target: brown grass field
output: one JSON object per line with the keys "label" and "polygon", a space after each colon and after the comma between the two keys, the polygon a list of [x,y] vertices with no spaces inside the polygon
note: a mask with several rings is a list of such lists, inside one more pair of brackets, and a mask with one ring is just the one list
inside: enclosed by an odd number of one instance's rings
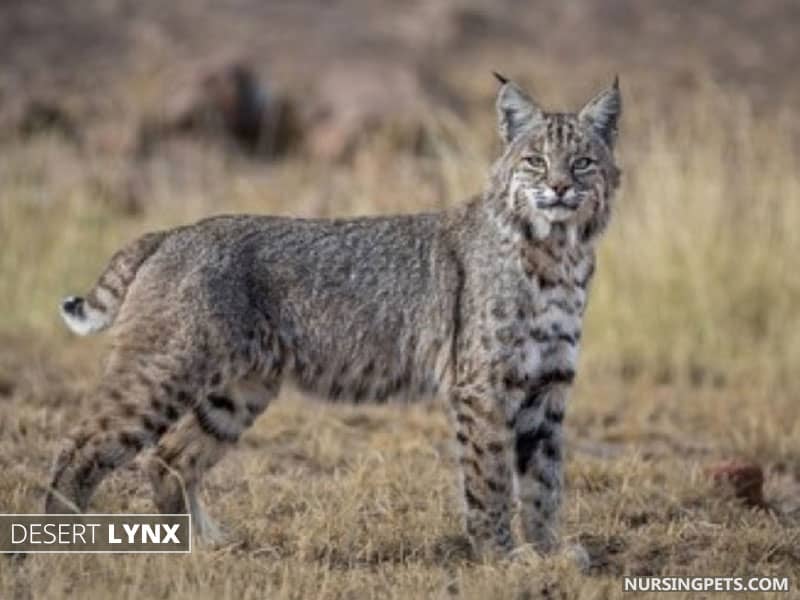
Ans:
{"label": "brown grass field", "polygon": [[[625,174],[614,220],[601,246],[599,267],[590,300],[579,375],[566,420],[568,441],[563,533],[567,541],[583,543],[592,564],[583,572],[563,556],[486,564],[472,562],[460,527],[449,432],[443,411],[434,403],[381,407],[330,407],[288,389],[208,479],[203,496],[212,514],[226,526],[232,541],[215,547],[197,547],[189,556],[33,556],[21,563],[0,560],[0,599],[121,598],[329,599],[336,598],[623,598],[622,575],[782,576],[790,578],[790,597],[800,597],[800,250],[800,123],[789,99],[798,96],[790,81],[782,94],[760,94],[760,82],[740,83],[736,69],[716,77],[712,58],[693,65],[691,85],[675,86],[676,69],[659,74],[631,57],[609,55],[579,67],[565,85],[559,59],[551,56],[532,66],[517,58],[508,70],[534,86],[544,103],[575,105],[619,70],[626,102],[619,152]],[[55,133],[3,140],[0,163],[0,513],[37,512],[55,447],[73,423],[93,409],[89,394],[107,348],[104,338],[76,339],[59,323],[56,307],[61,296],[87,289],[118,245],[143,232],[224,212],[264,212],[306,216],[404,212],[449,206],[480,190],[496,144],[489,67],[504,47],[500,46],[472,75],[464,65],[448,73],[450,85],[469,103],[466,113],[441,108],[426,115],[424,126],[433,148],[419,154],[404,148],[396,127],[383,127],[363,139],[349,161],[325,163],[300,154],[267,163],[200,142],[149,164],[147,200],[132,211],[114,185],[129,168],[128,159],[112,152],[81,150]],[[136,463],[105,481],[91,505],[96,512],[149,512],[152,508],[145,478]],[[766,508],[748,508],[727,485],[712,482],[708,469],[732,459],[757,463],[764,469]],[[118,121],[127,124],[147,108],[163,74],[132,68],[115,73],[116,93],[125,98]],[[689,55],[700,51],[675,41]]]}

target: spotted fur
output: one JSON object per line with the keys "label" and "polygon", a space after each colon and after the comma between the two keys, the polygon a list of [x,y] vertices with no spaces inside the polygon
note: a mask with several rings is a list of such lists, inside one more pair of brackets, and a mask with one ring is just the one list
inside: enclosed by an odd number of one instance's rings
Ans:
{"label": "spotted fur", "polygon": [[[556,523],[562,487],[563,427],[568,390],[574,380],[588,291],[595,264],[593,246],[608,221],[619,174],[612,154],[620,105],[617,82],[576,113],[547,113],[511,81],[504,80],[496,102],[504,151],[493,166],[485,192],[462,206],[438,213],[338,220],[306,220],[261,216],[223,216],[143,238],[118,253],[100,283],[85,304],[104,314],[114,341],[105,372],[94,393],[107,408],[77,427],[56,459],[45,507],[48,512],[84,510],[101,478],[148,447],[155,446],[150,470],[158,509],[167,512],[191,511],[202,534],[217,531],[202,511],[196,496],[203,474],[218,461],[277,395],[283,380],[333,401],[376,402],[435,393],[447,399],[458,455],[466,530],[479,556],[502,556],[524,541],[545,552],[558,547]],[[525,540],[515,540],[510,523],[516,499],[521,503]]]}

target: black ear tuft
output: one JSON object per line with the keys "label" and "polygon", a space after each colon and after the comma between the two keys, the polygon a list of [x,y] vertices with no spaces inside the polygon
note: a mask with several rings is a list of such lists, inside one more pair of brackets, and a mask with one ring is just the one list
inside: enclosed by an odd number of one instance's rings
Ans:
{"label": "black ear tuft", "polygon": [[509,81],[510,80],[498,72],[496,71],[492,71],[492,73],[497,80],[498,80],[501,85],[506,85]]}

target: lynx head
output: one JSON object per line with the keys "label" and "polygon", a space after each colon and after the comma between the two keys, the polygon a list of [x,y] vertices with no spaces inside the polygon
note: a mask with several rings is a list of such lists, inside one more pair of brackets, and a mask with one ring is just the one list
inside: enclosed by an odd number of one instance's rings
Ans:
{"label": "lynx head", "polygon": [[529,225],[532,235],[537,239],[547,239],[556,223],[561,223],[572,238],[589,241],[603,230],[610,215],[610,204],[620,176],[613,154],[621,108],[621,98],[617,79],[608,89],[601,92],[576,113],[546,112],[517,85],[496,74],[502,85],[498,93],[497,106],[500,133],[505,145],[504,153],[494,166],[492,188],[502,191],[503,198],[515,218]]}

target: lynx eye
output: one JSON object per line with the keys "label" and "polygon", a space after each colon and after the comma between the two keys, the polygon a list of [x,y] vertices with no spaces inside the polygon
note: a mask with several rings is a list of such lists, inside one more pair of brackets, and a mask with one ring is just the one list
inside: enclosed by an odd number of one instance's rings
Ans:
{"label": "lynx eye", "polygon": [[534,169],[539,170],[544,170],[548,167],[546,161],[543,156],[539,155],[529,155],[524,157],[525,162]]}
{"label": "lynx eye", "polygon": [[572,165],[573,171],[583,171],[587,169],[594,163],[593,159],[586,157],[579,157],[573,161]]}

